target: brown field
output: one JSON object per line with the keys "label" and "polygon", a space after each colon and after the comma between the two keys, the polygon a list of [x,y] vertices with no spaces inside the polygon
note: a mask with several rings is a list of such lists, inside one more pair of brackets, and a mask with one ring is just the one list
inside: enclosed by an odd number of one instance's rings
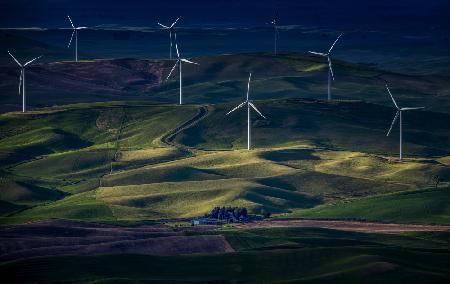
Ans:
{"label": "brown field", "polygon": [[0,227],[0,261],[4,261],[41,256],[60,255],[79,255],[112,254],[122,253],[156,255],[174,255],[204,253],[229,252],[234,251],[223,236],[217,235],[193,236],[186,236],[183,232],[177,231],[163,225],[145,225],[137,227],[124,227],[58,220],[47,221]]}

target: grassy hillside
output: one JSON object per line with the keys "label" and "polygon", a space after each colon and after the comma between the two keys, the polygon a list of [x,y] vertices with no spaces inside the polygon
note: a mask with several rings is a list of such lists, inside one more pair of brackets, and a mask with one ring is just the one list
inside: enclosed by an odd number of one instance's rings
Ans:
{"label": "grassy hillside", "polygon": [[100,176],[122,169],[137,167],[141,165],[180,158],[187,154],[176,149],[161,148],[160,137],[184,121],[184,116],[194,116],[196,108],[188,107],[175,109],[168,106],[125,106],[110,104],[99,106],[78,106],[37,111],[24,114],[18,113],[10,113],[0,116],[0,163],[3,171],[2,176],[0,200],[5,202],[5,214],[27,206],[33,206],[54,201],[64,197],[62,192],[75,193],[98,188]]}
{"label": "grassy hillside", "polygon": [[[277,56],[261,53],[196,58],[201,65],[184,69],[185,102],[211,102],[202,106],[206,113],[187,128],[179,127],[198,113],[199,105],[180,106],[144,103],[146,98],[177,102],[177,81],[172,80],[154,90],[151,76],[164,77],[172,62],[149,62],[130,59],[87,62],[74,67],[68,63],[45,64],[39,67],[49,74],[56,70],[64,71],[65,77],[72,68],[70,82],[78,82],[78,76],[109,70],[95,81],[83,81],[89,88],[114,97],[117,92],[133,97],[138,94],[149,96],[136,101],[81,104],[43,108],[25,114],[14,112],[0,115],[0,161],[7,180],[0,185],[3,190],[0,200],[4,203],[3,213],[11,222],[54,217],[106,221],[190,217],[204,214],[216,206],[247,206],[252,213],[286,213],[344,199],[420,189],[431,185],[433,177],[438,176],[446,183],[450,177],[448,141],[450,137],[449,115],[433,105],[445,107],[448,99],[444,93],[437,101],[427,98],[448,88],[446,78],[405,76],[389,73],[382,76],[395,83],[392,88],[401,104],[429,106],[426,110],[406,113],[404,119],[404,153],[407,158],[402,164],[395,161],[398,154],[398,126],[389,137],[384,136],[395,112],[379,81],[381,71],[359,65],[336,61],[336,97],[367,100],[337,100],[329,102],[310,98],[325,92],[326,65],[317,57],[296,53]],[[250,95],[268,120],[252,115],[252,152],[245,151],[246,143],[246,119],[244,110],[225,116],[244,96],[248,71],[253,71],[254,79]],[[99,204],[109,212],[95,209],[85,214],[66,211],[66,204],[75,204],[88,209]],[[83,96],[98,100],[87,90],[83,95],[73,97],[83,101]],[[415,91],[406,93],[394,86],[405,86]],[[127,76],[114,73],[115,68],[120,68]],[[49,89],[44,89],[46,95],[56,95]],[[70,84],[64,79],[54,81],[63,84]],[[83,91],[84,86],[74,86],[76,90]],[[163,140],[170,133],[170,141]],[[67,98],[60,95],[61,103]]]}
{"label": "grassy hillside", "polygon": [[408,222],[429,223],[450,224],[450,188],[440,188],[438,189],[431,189],[416,191],[410,191],[343,201],[331,204],[320,206],[310,209],[297,211],[287,216],[291,217],[322,218],[336,218],[355,219],[376,220],[396,222]]}
{"label": "grassy hillside", "polygon": [[[267,120],[261,118],[253,111],[252,116],[252,142],[255,147],[276,147],[297,144],[303,144],[326,148],[332,150],[344,149],[354,151],[391,155],[398,151],[398,128],[396,127],[391,137],[385,137],[394,114],[394,109],[361,102],[330,102],[314,100],[278,100],[276,101],[260,101],[254,102],[260,110],[266,116]],[[193,147],[208,149],[233,149],[246,147],[247,139],[247,127],[246,110],[242,109],[228,116],[225,114],[239,103],[215,105],[211,110],[208,118],[177,136],[176,142]],[[447,155],[449,150],[446,142],[450,134],[446,121],[450,119],[449,115],[427,112],[412,112],[406,114],[404,120],[404,152],[414,155],[427,156]]]}
{"label": "grassy hillside", "polygon": [[[266,53],[241,54],[201,57],[193,59],[201,66],[185,66],[183,74],[185,102],[199,104],[228,102],[240,99],[245,93],[248,72],[253,72],[252,98],[266,100],[292,98],[326,98],[327,78],[326,62],[321,58],[302,53],[285,53],[276,57]],[[178,76],[173,76],[168,82],[162,83],[172,67],[172,62],[168,61],[127,59],[110,59],[76,63],[66,62],[36,65],[28,70],[29,104],[36,106],[81,102],[140,99],[161,102],[177,102]],[[385,91],[383,78],[388,80],[394,93],[402,105],[413,106],[426,106],[434,111],[448,112],[450,89],[448,78],[437,76],[410,76],[385,72],[367,66],[334,60],[336,80],[333,84],[334,97],[338,99],[355,99],[387,105],[392,105]],[[16,82],[18,75],[12,67],[4,67],[0,69],[2,102],[10,104],[21,104],[16,95]]]}
{"label": "grassy hillside", "polygon": [[[263,212],[282,213],[294,211],[299,208],[306,208],[343,199],[409,190],[430,184],[428,176],[418,177],[412,182],[408,183],[403,171],[414,173],[411,165],[421,165],[420,162],[407,162],[400,164],[386,160],[378,160],[373,155],[371,160],[377,162],[373,164],[367,163],[363,171],[367,174],[371,169],[384,168],[389,172],[391,168],[396,168],[397,174],[385,177],[385,172],[373,172],[371,178],[364,177],[360,170],[352,166],[342,166],[342,173],[325,172],[322,165],[331,162],[336,153],[322,150],[300,149],[280,150],[238,151],[229,151],[199,154],[193,157],[130,169],[125,169],[89,183],[84,181],[86,189],[81,189],[76,185],[66,185],[61,188],[73,194],[70,198],[72,204],[89,211],[91,204],[99,204],[108,209],[108,214],[100,214],[90,217],[70,213],[65,208],[68,198],[18,213],[2,221],[7,222],[52,218],[67,218],[81,220],[93,218],[98,221],[137,221],[149,219],[191,217],[203,215],[216,206],[245,206],[253,213],[261,214]],[[424,206],[441,198],[433,195],[426,199],[416,199],[417,206]],[[361,154],[348,152],[340,153],[356,160],[361,159]],[[431,215],[423,215],[423,220],[414,215],[409,220],[424,221],[435,218]],[[441,171],[440,166],[428,166],[430,174]],[[283,154],[290,151],[291,155],[289,160],[283,158]],[[85,194],[77,193],[88,190]]]}
{"label": "grassy hillside", "polygon": [[[165,144],[161,139],[197,113],[198,106],[138,105],[134,103],[85,104],[45,109],[25,114],[15,113],[4,114],[0,119],[2,128],[0,143],[1,160],[6,177],[1,198],[5,205],[3,222],[12,222],[51,218],[63,218],[104,221],[117,221],[201,216],[216,206],[245,206],[253,213],[286,213],[344,199],[411,190],[429,186],[436,175],[445,181],[449,179],[450,169],[446,161],[448,150],[444,141],[450,133],[445,123],[448,115],[428,112],[416,112],[406,117],[404,137],[407,160],[400,164],[385,155],[397,155],[397,137],[385,138],[384,133],[392,113],[389,108],[358,102],[329,102],[310,100],[256,101],[269,120],[253,120],[253,151],[239,150],[245,147],[245,120],[242,111],[226,118],[223,114],[234,105],[220,104],[209,106],[205,118],[174,136],[174,146]],[[77,203],[75,211],[65,209]]]}

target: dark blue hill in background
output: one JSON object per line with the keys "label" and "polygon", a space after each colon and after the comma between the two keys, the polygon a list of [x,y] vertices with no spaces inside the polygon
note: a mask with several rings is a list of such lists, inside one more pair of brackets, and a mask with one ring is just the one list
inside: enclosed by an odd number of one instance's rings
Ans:
{"label": "dark blue hill in background", "polygon": [[177,16],[182,16],[177,34],[182,56],[191,57],[248,52],[273,51],[273,30],[266,23],[277,14],[279,18],[280,36],[278,47],[281,52],[291,51],[326,50],[341,31],[346,34],[335,50],[336,58],[356,63],[366,63],[390,71],[417,74],[438,74],[448,76],[450,71],[450,0],[355,1],[351,0],[280,1],[269,0],[227,1],[223,0],[207,1],[203,0],[189,1],[182,0],[164,1],[48,0],[33,1],[27,0],[0,0],[0,29],[37,27],[43,29],[26,29],[0,30],[0,65],[12,64],[6,49],[14,51],[18,57],[25,59],[40,54],[45,55],[41,61],[72,60],[74,49],[66,49],[71,33],[66,15],[70,14],[76,25],[90,27],[80,32],[79,41],[80,59],[107,58],[168,58],[168,36],[157,24],[158,20],[169,25]]}
{"label": "dark blue hill in background", "polygon": [[154,26],[156,18],[165,22],[176,16],[183,16],[183,25],[252,26],[264,25],[274,14],[279,14],[282,24],[287,25],[294,24],[322,26],[320,27],[379,29],[387,28],[406,29],[437,29],[448,30],[450,26],[450,1],[444,0],[398,0],[365,1],[343,0],[334,1],[328,0],[302,1],[272,0],[227,1],[223,0],[207,1],[203,0],[189,1],[182,0],[162,1],[144,1],[130,0],[126,1],[48,0],[33,1],[27,0],[0,0],[0,27],[25,27],[34,26],[54,28],[68,25],[63,15],[70,14],[76,20],[84,25],[91,26],[106,24],[114,24],[124,26]]}

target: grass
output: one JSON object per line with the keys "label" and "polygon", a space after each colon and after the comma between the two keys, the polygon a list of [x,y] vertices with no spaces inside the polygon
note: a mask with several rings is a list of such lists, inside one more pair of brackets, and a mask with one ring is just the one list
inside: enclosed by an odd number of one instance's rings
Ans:
{"label": "grass", "polygon": [[[293,143],[310,145],[327,148],[331,150],[346,150],[377,154],[384,153],[395,155],[399,149],[396,134],[391,137],[385,137],[385,132],[389,125],[393,109],[385,107],[359,102],[330,102],[311,100],[278,100],[276,101],[261,101],[255,103],[263,114],[267,115],[267,120],[258,117],[256,113],[252,113],[252,145],[257,148],[269,148],[285,146]],[[229,116],[225,116],[236,104],[221,104],[211,108],[209,116],[190,129],[177,136],[176,141],[187,146],[211,150],[216,149],[241,149],[246,147],[246,113],[242,109]],[[404,125],[404,147],[405,155],[412,155],[431,156],[446,155],[448,148],[443,142],[450,134],[442,119],[448,120],[447,115],[434,113],[417,112],[409,114],[405,119],[411,127]]]}
{"label": "grass", "polygon": [[[272,99],[303,98],[326,98],[326,62],[321,58],[298,52],[299,53],[283,53],[276,56],[266,53],[253,53],[213,56],[194,58],[200,63],[199,67],[188,67],[184,70],[185,102],[197,104],[206,103],[215,104],[240,100],[245,94],[248,71],[252,71],[254,75],[252,86],[252,98],[265,100]],[[99,68],[105,61],[92,62],[88,64],[93,73],[104,79],[97,81],[87,80],[82,72],[78,75],[84,79],[75,81],[73,77],[65,77],[70,87],[58,86],[50,86],[46,83],[38,84],[31,89],[30,104],[43,106],[80,102],[144,100],[148,101],[169,103],[177,101],[178,85],[176,79],[160,85],[158,80],[153,87],[147,87],[148,79],[161,71],[165,76],[171,68],[170,61],[150,61],[157,71],[144,74],[136,73],[133,68],[124,68],[133,74],[133,80],[119,79],[113,76],[104,76],[103,68]],[[434,111],[448,113],[449,100],[447,94],[450,88],[448,81],[445,77],[435,75],[423,76],[410,76],[386,72],[364,65],[335,60],[334,65],[337,80],[333,85],[333,98],[362,100],[383,105],[392,106],[379,75],[389,81],[396,96],[401,103],[431,106]],[[7,84],[1,88],[6,95],[2,99],[4,104],[18,104],[15,84]],[[114,68],[107,74],[125,71],[120,62],[116,65],[116,61],[111,61]],[[105,86],[118,86],[105,93]],[[74,84],[81,85],[80,90],[72,91]],[[140,66],[144,61],[130,60]],[[72,62],[62,62],[69,66]],[[51,77],[44,82],[52,81]]]}
{"label": "grass", "polygon": [[[174,154],[173,150],[156,148],[147,150],[124,151],[123,162],[135,162],[138,156],[148,162],[148,155],[155,158],[155,164],[137,165],[137,168],[124,169],[102,178],[100,183],[95,179],[82,180],[78,183],[64,185],[62,189],[72,194],[72,199],[77,200],[80,192],[88,192],[92,199],[79,199],[79,205],[90,204],[94,199],[109,208],[115,220],[122,221],[156,220],[162,218],[189,218],[203,215],[216,206],[232,206],[247,207],[251,213],[261,214],[262,212],[283,213],[293,212],[294,217],[299,208],[308,208],[344,199],[411,190],[429,184],[429,180],[424,177],[407,184],[404,177],[398,173],[389,179],[377,178],[380,173],[392,171],[393,167],[397,169],[410,169],[411,165],[420,165],[420,161],[396,163],[365,154],[354,152],[320,150],[312,148],[293,148],[265,149],[249,152],[245,150],[213,152],[199,152],[194,156],[163,162],[157,158]],[[67,198],[16,214],[17,220],[24,220],[34,215],[44,218],[49,215],[64,217],[59,211]],[[327,170],[331,163],[337,163],[346,159],[363,159],[365,166],[355,166],[356,162],[339,165],[339,170]],[[425,163],[429,167],[430,173],[438,173],[441,169],[439,164],[432,167]],[[110,215],[99,215],[97,221],[110,222]],[[420,197],[414,202],[431,203],[436,199],[425,200]],[[55,161],[56,168],[65,171],[63,166],[58,166]],[[424,222],[416,214],[415,218],[420,222]],[[82,219],[85,217],[75,216],[70,218]],[[24,164],[19,167],[42,161],[38,161]],[[392,206],[394,214],[398,207]],[[49,212],[42,216],[41,211]],[[85,182],[88,189],[83,190]],[[371,175],[371,179],[363,177]],[[57,157],[66,155],[51,155]],[[37,168],[48,169],[42,166]],[[66,178],[72,176],[60,176]]]}
{"label": "grass", "polygon": [[45,205],[34,207],[8,218],[0,219],[0,223],[15,223],[27,221],[32,221],[50,219],[56,218],[63,219],[82,220],[94,222],[98,221],[109,222],[117,220],[113,215],[113,213],[107,205],[100,200],[96,199],[95,192],[90,191],[88,192],[82,193],[67,197],[62,200]]}
{"label": "grass", "polygon": [[101,188],[97,191],[97,197],[109,205],[117,218],[122,219],[130,218],[135,219],[141,218],[146,219],[189,217],[201,216],[217,206],[223,206],[246,207],[253,212],[260,212],[264,209],[274,212],[283,212],[287,208],[310,207],[318,203],[319,199],[299,193],[264,186],[254,182],[238,179],[227,179],[223,180],[195,181],[179,183],[159,183],[148,185],[124,186]]}
{"label": "grass", "polygon": [[325,205],[310,209],[300,210],[286,216],[290,217],[319,218],[348,219],[358,219],[410,223],[426,223],[449,224],[450,206],[449,208],[450,194],[450,189],[444,188],[422,190],[418,191],[409,191],[376,196],[344,201]]}
{"label": "grass", "polygon": [[[8,113],[0,116],[0,161],[2,170],[6,171],[4,181],[0,186],[2,190],[0,198],[8,208],[23,208],[23,205],[32,206],[57,200],[65,196],[60,192],[77,193],[94,189],[98,187],[101,176],[117,170],[136,167],[145,164],[170,160],[182,157],[186,154],[174,149],[161,149],[158,138],[182,122],[185,116],[195,115],[196,107],[173,108],[168,106],[132,106],[111,103],[109,104],[90,104],[45,109],[24,114],[18,113]],[[153,127],[162,123],[165,127]]]}
{"label": "grass", "polygon": [[[376,138],[373,129],[382,120],[381,113],[388,111],[383,107],[356,102],[325,102],[310,100],[282,100],[258,103],[263,112],[273,113],[276,118],[268,121],[258,120],[254,122],[253,139],[256,149],[252,151],[240,150],[244,143],[236,134],[242,125],[239,119],[229,120],[230,127],[216,128],[223,120],[222,114],[228,109],[228,103],[209,107],[209,116],[175,137],[175,143],[195,148],[188,151],[162,145],[160,138],[196,112],[196,106],[181,107],[159,106],[138,107],[132,103],[128,106],[119,103],[70,106],[44,110],[26,115],[8,114],[1,117],[4,138],[0,140],[4,153],[10,152],[17,160],[6,164],[5,170],[17,179],[21,178],[40,185],[50,195],[45,198],[35,194],[28,201],[10,198],[7,190],[1,197],[9,209],[17,205],[37,206],[13,215],[8,223],[55,217],[108,222],[149,220],[198,216],[208,212],[215,206],[245,206],[253,213],[269,212],[286,213],[344,199],[396,192],[421,188],[430,184],[430,177],[437,175],[446,180],[450,170],[444,159],[408,159],[400,164],[377,154],[397,148],[387,140],[373,145],[367,141]],[[445,152],[445,148],[437,138],[426,145],[414,138],[420,135],[433,135],[431,131],[415,133],[408,138],[407,149],[420,149],[422,154]],[[374,114],[354,125],[351,112],[357,111],[359,107]],[[71,199],[82,210],[87,210],[87,215],[71,211],[62,212]],[[437,130],[445,127],[438,120],[443,114],[430,118]],[[22,151],[25,147],[38,147],[39,151]],[[60,143],[72,136],[77,143]],[[61,191],[72,195],[61,200]],[[232,148],[232,151],[217,151],[216,148]],[[421,115],[409,118],[419,123]],[[17,152],[23,152],[22,160],[18,158]],[[14,126],[22,125],[15,133]],[[5,161],[12,157],[7,155]]]}
{"label": "grass", "polygon": [[212,233],[224,234],[229,242],[236,248],[237,252],[224,254],[172,256],[125,255],[72,256],[44,257],[4,263],[0,265],[0,272],[16,283],[41,282],[65,282],[68,278],[73,283],[116,283],[120,281],[142,283],[150,281],[161,283],[187,282],[192,283],[213,282],[232,283],[238,280],[242,283],[321,283],[331,281],[335,283],[358,283],[362,281],[370,283],[395,283],[400,280],[410,283],[444,283],[449,280],[449,270],[447,265],[448,245],[444,247],[438,242],[449,237],[445,235],[434,235],[434,240],[423,240],[427,233],[420,233],[413,236],[398,236],[355,233],[321,229],[297,228],[277,228],[240,231],[232,230]]}
{"label": "grass", "polygon": [[[199,105],[172,106],[133,100],[136,94],[130,96],[127,102],[119,101],[88,103],[81,98],[79,104],[44,108],[26,113],[8,113],[0,116],[0,168],[13,179],[0,197],[9,213],[18,211],[16,220],[30,220],[35,212],[40,219],[52,216],[65,216],[64,203],[67,198],[77,201],[79,206],[98,202],[112,211],[107,214],[100,210],[97,221],[155,219],[163,217],[190,217],[206,213],[214,206],[242,205],[248,207],[252,213],[268,212],[285,213],[347,199],[421,189],[430,185],[432,177],[437,175],[446,182],[450,177],[448,140],[450,133],[447,123],[450,114],[425,111],[407,113],[404,120],[404,153],[407,159],[399,164],[394,159],[398,152],[397,127],[390,138],[384,135],[394,112],[389,100],[380,94],[381,88],[371,87],[381,71],[336,60],[336,71],[342,78],[335,86],[338,99],[365,99],[369,102],[342,100],[328,102],[311,98],[325,92],[323,61],[300,53],[287,53],[276,57],[261,53],[197,58],[202,67],[185,69],[186,102],[210,102],[208,116],[174,137],[175,147],[162,143],[161,138],[195,115]],[[244,66],[255,71],[251,97],[268,119],[264,120],[252,114],[252,152],[246,151],[246,111],[239,111],[227,117],[226,113],[244,96],[247,72],[236,72]],[[417,91],[402,95],[402,89],[392,88],[402,102],[419,103],[419,99],[440,83],[445,90],[447,84],[439,78],[416,78],[387,73],[388,77],[400,86],[414,87]],[[176,99],[177,82],[171,81],[155,90],[148,90],[151,99]],[[71,218],[96,218],[73,213],[66,215]],[[412,79],[428,80],[422,86]],[[168,62],[159,62],[160,66],[169,67]],[[34,207],[24,211],[22,206]]]}
{"label": "grass", "polygon": [[[439,250],[446,250],[450,248],[449,243],[449,232],[419,232],[405,233],[401,235],[363,233],[319,228],[301,228],[291,227],[289,228],[271,228],[249,229],[225,228],[207,232],[209,234],[217,234],[224,235],[232,247],[238,251],[254,251],[283,249],[302,248],[327,247],[346,246],[344,247],[371,246],[381,246],[394,248]],[[205,233],[192,232],[189,234],[203,234]]]}

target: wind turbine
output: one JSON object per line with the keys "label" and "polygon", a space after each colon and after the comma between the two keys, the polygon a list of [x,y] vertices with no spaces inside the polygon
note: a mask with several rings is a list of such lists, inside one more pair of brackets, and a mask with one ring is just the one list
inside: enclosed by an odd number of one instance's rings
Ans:
{"label": "wind turbine", "polygon": [[175,64],[168,75],[166,80],[168,80],[177,66],[179,67],[179,104],[182,105],[183,103],[183,99],[182,94],[183,96],[182,87],[182,64],[183,62],[191,64],[199,65],[199,64],[180,57],[180,54],[178,48],[177,43],[175,44],[176,48],[177,56],[177,60]]}
{"label": "wind turbine", "polygon": [[71,44],[72,40],[75,34],[75,61],[78,62],[78,30],[85,29],[87,29],[87,27],[78,27],[74,26],[74,25],[69,15],[67,16],[72,26],[73,31],[69,42],[67,47],[69,48]]}
{"label": "wind turbine", "polygon": [[173,42],[172,37],[172,32],[174,35],[175,41],[176,43],[176,37],[175,26],[178,21],[181,18],[179,17],[169,26],[164,25],[158,22],[158,26],[159,25],[165,30],[169,31],[170,43],[170,59],[172,59]]}
{"label": "wind turbine", "polygon": [[8,53],[19,66],[21,69],[20,79],[19,84],[19,96],[22,92],[22,97],[23,105],[22,112],[26,112],[26,102],[25,75],[25,67],[26,67],[33,62],[38,59],[42,57],[42,55],[31,60],[22,65],[8,50]]}
{"label": "wind turbine", "polygon": [[332,63],[331,58],[332,51],[334,47],[342,35],[341,33],[332,45],[327,53],[321,53],[317,52],[309,51],[309,53],[317,55],[324,57],[326,57],[328,61],[329,70],[328,75],[328,100],[331,100],[331,80],[335,80],[333,71],[332,67]]}
{"label": "wind turbine", "polygon": [[248,134],[247,136],[248,142],[247,149],[250,150],[251,148],[251,108],[253,108],[259,115],[265,119],[267,118],[256,108],[256,106],[249,99],[249,95],[250,85],[252,73],[250,73],[248,82],[248,86],[246,100],[230,111],[225,115],[229,116],[228,115],[246,105],[247,105],[247,130]]}
{"label": "wind turbine", "polygon": [[389,136],[392,130],[394,125],[398,118],[400,119],[399,124],[399,160],[401,161],[403,157],[402,148],[402,115],[403,111],[415,110],[424,109],[424,107],[413,107],[415,108],[407,107],[403,108],[399,107],[394,98],[387,84],[386,83],[386,87],[389,94],[397,111],[395,115],[389,130],[386,136]]}
{"label": "wind turbine", "polygon": [[279,32],[277,24],[277,19],[276,17],[271,21],[268,23],[273,26],[274,30],[274,54],[277,55],[277,45],[279,34]]}

